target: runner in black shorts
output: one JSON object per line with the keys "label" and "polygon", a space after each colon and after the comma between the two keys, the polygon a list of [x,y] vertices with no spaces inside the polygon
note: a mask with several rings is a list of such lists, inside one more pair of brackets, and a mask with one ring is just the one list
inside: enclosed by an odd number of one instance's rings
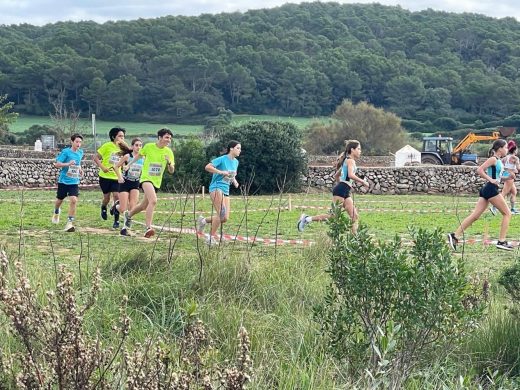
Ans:
{"label": "runner in black shorts", "polygon": [[[333,203],[341,204],[347,212],[353,223],[351,228],[354,234],[357,230],[357,226],[358,214],[350,194],[354,180],[355,181],[369,188],[369,183],[362,179],[356,175],[357,167],[355,161],[361,154],[361,146],[359,141],[351,140],[346,143],[346,149],[338,161],[336,168],[336,179],[337,183],[333,190]],[[302,214],[297,224],[298,229],[301,233],[306,225],[314,221],[323,221],[330,218],[332,214],[323,214],[315,216],[310,216]]]}
{"label": "runner in black shorts", "polygon": [[[122,168],[122,174],[120,169],[116,169],[116,174],[118,175],[119,189],[119,201],[118,208],[119,212],[125,214],[127,210],[130,210],[135,207],[139,198],[139,191],[140,185],[139,181],[144,162],[144,158],[141,158],[128,167],[128,162],[132,160],[134,156],[138,154],[142,147],[142,140],[139,138],[133,138],[131,144],[131,151],[121,151],[122,156],[116,166],[116,168]],[[120,234],[125,236],[129,235],[127,227],[123,223]]]}
{"label": "runner in black shorts", "polygon": [[511,213],[503,196],[499,192],[499,184],[501,180],[514,180],[515,175],[511,172],[507,177],[502,177],[503,165],[501,160],[507,153],[506,140],[500,139],[494,142],[489,152],[489,157],[477,170],[478,175],[487,181],[480,191],[478,200],[472,213],[464,219],[456,231],[448,234],[449,243],[452,249],[456,250],[459,238],[464,232],[469,227],[477,220],[488,207],[490,203],[498,209],[502,215],[502,219],[499,237],[496,247],[505,250],[512,250],[513,248],[506,240],[507,233],[511,217]]}

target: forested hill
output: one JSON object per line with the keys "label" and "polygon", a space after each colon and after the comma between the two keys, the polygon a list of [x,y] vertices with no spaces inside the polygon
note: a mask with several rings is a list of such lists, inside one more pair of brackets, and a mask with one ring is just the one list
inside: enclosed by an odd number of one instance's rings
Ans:
{"label": "forested hill", "polygon": [[55,105],[72,104],[83,113],[93,112],[104,118],[156,118],[183,119],[214,114],[219,106],[238,112],[307,116],[328,115],[346,97],[356,102],[363,100],[392,111],[405,118],[422,120],[449,117],[468,122],[478,119],[485,121],[509,116],[517,112],[520,102],[520,24],[514,18],[496,19],[475,14],[456,14],[436,11],[410,12],[399,7],[373,5],[325,3],[307,3],[247,12],[189,17],[167,17],[97,24],[93,22],[59,23],[38,27],[30,25],[0,26],[0,93],[7,93],[19,112],[46,115]]}

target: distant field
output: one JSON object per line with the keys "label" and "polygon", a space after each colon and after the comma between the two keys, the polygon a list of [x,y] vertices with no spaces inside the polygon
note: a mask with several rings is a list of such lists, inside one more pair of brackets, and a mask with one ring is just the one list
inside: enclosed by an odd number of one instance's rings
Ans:
{"label": "distant field", "polygon": [[[101,136],[107,133],[110,128],[117,126],[124,127],[127,131],[127,135],[134,135],[155,134],[161,127],[169,127],[177,134],[187,135],[194,134],[199,134],[202,132],[204,125],[200,124],[187,125],[183,124],[163,123],[131,122],[123,122],[96,120],[96,126],[97,134]],[[292,123],[299,128],[303,129],[314,120],[326,120],[326,118],[283,117],[279,116],[261,115],[249,115],[234,115],[233,120],[233,124],[239,124],[254,120],[285,121]],[[20,115],[17,121],[8,127],[14,133],[19,133],[24,131],[36,124],[45,125],[52,125],[51,117],[43,116],[32,116]],[[92,134],[92,126],[90,120],[84,119],[80,121],[81,131],[85,134]]]}

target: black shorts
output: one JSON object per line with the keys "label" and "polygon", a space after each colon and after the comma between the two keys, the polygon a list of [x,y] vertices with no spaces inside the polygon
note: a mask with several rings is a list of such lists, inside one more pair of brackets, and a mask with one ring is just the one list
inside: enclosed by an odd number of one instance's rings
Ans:
{"label": "black shorts", "polygon": [[153,185],[153,183],[149,181],[143,181],[145,182],[141,182],[139,185],[139,188],[143,189],[142,188],[142,184],[147,182],[151,184],[152,184],[156,193],[157,193],[158,189],[158,188],[154,186],[156,185]]}
{"label": "black shorts", "polygon": [[350,197],[350,194],[351,188],[347,183],[343,182],[339,182],[333,189],[333,196],[337,196],[346,199]]}
{"label": "black shorts", "polygon": [[109,179],[101,177],[99,177],[99,184],[103,194],[105,194],[113,192],[119,192],[119,184],[117,180]]}
{"label": "black shorts", "polygon": [[60,200],[66,199],[65,198],[65,197],[70,196],[79,196],[79,185],[77,184],[70,184],[58,183],[58,186],[56,198]]}
{"label": "black shorts", "polygon": [[480,189],[479,196],[487,200],[488,200],[498,195],[499,195],[499,189],[497,185],[492,183],[488,182]]}
{"label": "black shorts", "polygon": [[130,192],[133,190],[139,190],[139,181],[125,180],[125,182],[123,183],[119,183],[119,192]]}

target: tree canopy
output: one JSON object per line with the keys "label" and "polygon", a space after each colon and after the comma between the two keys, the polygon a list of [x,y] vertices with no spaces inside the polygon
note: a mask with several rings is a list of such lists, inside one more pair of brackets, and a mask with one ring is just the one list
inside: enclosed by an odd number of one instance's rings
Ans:
{"label": "tree canopy", "polygon": [[238,13],[205,14],[197,17],[174,16],[99,24],[94,22],[61,22],[40,27],[25,24],[0,27],[0,94],[7,94],[18,112],[47,116],[56,100],[85,114],[92,112],[105,119],[187,120],[215,115],[219,107],[239,113],[309,116],[330,115],[345,98],[355,102],[364,101],[397,114],[407,120],[432,121],[439,117],[449,117],[464,123],[485,122],[510,116],[517,112],[520,101],[520,23],[513,18],[497,19],[476,14],[457,14],[428,10],[417,12],[375,4],[346,4],[314,2]]}

